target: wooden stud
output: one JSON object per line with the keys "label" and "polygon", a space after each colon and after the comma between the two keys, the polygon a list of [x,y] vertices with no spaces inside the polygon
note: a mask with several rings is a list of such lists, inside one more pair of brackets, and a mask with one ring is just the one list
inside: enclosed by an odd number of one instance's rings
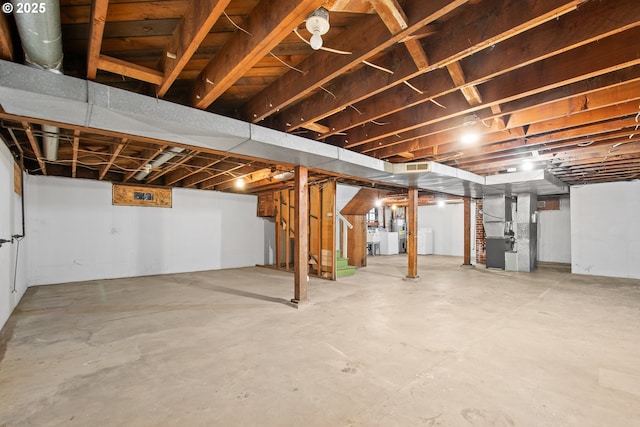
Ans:
{"label": "wooden stud", "polygon": [[80,131],[76,129],[73,134],[72,151],[73,149],[72,156],[72,178],[76,178],[77,166],[77,160],[78,156],[79,144]]}
{"label": "wooden stud", "polygon": [[415,188],[410,188],[408,194],[408,200],[409,204],[408,209],[407,247],[408,261],[408,270],[407,279],[414,279],[418,278],[417,236],[418,195],[418,190]]}
{"label": "wooden stud", "polygon": [[295,229],[294,246],[295,250],[294,263],[294,302],[301,303],[307,301],[308,297],[308,199],[309,195],[308,182],[308,169],[303,166],[296,166],[295,169]]}
{"label": "wooden stud", "polygon": [[100,171],[98,180],[102,180],[109,170],[124,147],[127,141],[124,137],[118,145],[112,147],[112,151],[111,156],[108,162],[104,165]]}
{"label": "wooden stud", "polygon": [[38,141],[36,139],[28,122],[24,121],[21,123],[26,134],[32,149],[37,160],[43,175],[47,175],[46,167]]}

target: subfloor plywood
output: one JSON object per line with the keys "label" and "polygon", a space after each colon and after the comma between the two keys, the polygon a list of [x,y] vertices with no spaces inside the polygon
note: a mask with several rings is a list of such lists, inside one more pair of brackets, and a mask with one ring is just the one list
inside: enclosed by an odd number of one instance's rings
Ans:
{"label": "subfloor plywood", "polygon": [[0,422],[9,425],[50,425],[155,426],[159,425],[290,426],[640,426],[640,398],[635,382],[640,376],[638,331],[640,323],[640,281],[571,275],[561,268],[542,267],[532,274],[460,267],[461,257],[419,256],[420,282],[405,282],[407,256],[370,257],[367,267],[334,283],[312,278],[309,287],[310,302],[298,309],[292,308],[293,275],[275,270],[252,268],[88,282],[30,288],[2,333],[0,354]]}

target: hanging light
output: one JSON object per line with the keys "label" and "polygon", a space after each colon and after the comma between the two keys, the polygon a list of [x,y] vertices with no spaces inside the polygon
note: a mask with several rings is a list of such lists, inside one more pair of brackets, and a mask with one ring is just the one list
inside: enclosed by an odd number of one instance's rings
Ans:
{"label": "hanging light", "polygon": [[382,201],[380,199],[376,199],[375,203],[375,207],[379,208],[382,207]]}
{"label": "hanging light", "polygon": [[306,24],[306,28],[312,35],[310,41],[310,45],[314,50],[318,50],[322,47],[323,41],[321,36],[327,33],[330,27],[329,20],[329,11],[323,7],[320,7],[313,12],[307,17]]}

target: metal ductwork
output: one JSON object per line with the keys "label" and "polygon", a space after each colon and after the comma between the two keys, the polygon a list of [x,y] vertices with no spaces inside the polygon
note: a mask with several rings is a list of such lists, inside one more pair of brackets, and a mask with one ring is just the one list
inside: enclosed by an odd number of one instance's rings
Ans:
{"label": "metal ductwork", "polygon": [[[20,0],[12,0],[14,10],[18,11],[20,7],[37,7],[37,13],[13,13],[16,23],[25,57],[25,62],[30,66],[59,74],[62,74],[63,53],[62,46],[62,37],[60,19],[60,6],[58,0],[46,0],[35,3],[26,3]],[[43,150],[46,160],[53,161],[57,160],[59,137],[59,129],[54,126],[42,125],[43,135]]]}
{"label": "metal ductwork", "polygon": [[159,167],[165,163],[170,160],[178,154],[184,151],[184,148],[174,147],[170,147],[169,149],[160,154],[143,169],[135,174],[134,178],[139,181],[144,180],[148,176],[152,169]]}

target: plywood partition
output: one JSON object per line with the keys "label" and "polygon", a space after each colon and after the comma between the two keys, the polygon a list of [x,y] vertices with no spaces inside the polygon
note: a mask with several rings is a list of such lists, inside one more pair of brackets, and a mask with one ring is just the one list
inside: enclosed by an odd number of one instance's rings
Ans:
{"label": "plywood partition", "polygon": [[367,230],[366,215],[342,215],[353,225],[353,229],[348,229],[347,237],[348,253],[349,265],[360,267],[365,267],[367,264]]}
{"label": "plywood partition", "polygon": [[[308,257],[309,275],[335,280],[336,276],[335,233],[335,205],[336,183],[331,181],[309,185],[308,198],[308,219],[306,229],[308,240]],[[273,198],[276,227],[276,267],[281,270],[290,271],[294,270],[295,257],[294,252],[294,240],[296,228],[294,221],[296,204],[293,190],[282,190],[274,193]]]}

